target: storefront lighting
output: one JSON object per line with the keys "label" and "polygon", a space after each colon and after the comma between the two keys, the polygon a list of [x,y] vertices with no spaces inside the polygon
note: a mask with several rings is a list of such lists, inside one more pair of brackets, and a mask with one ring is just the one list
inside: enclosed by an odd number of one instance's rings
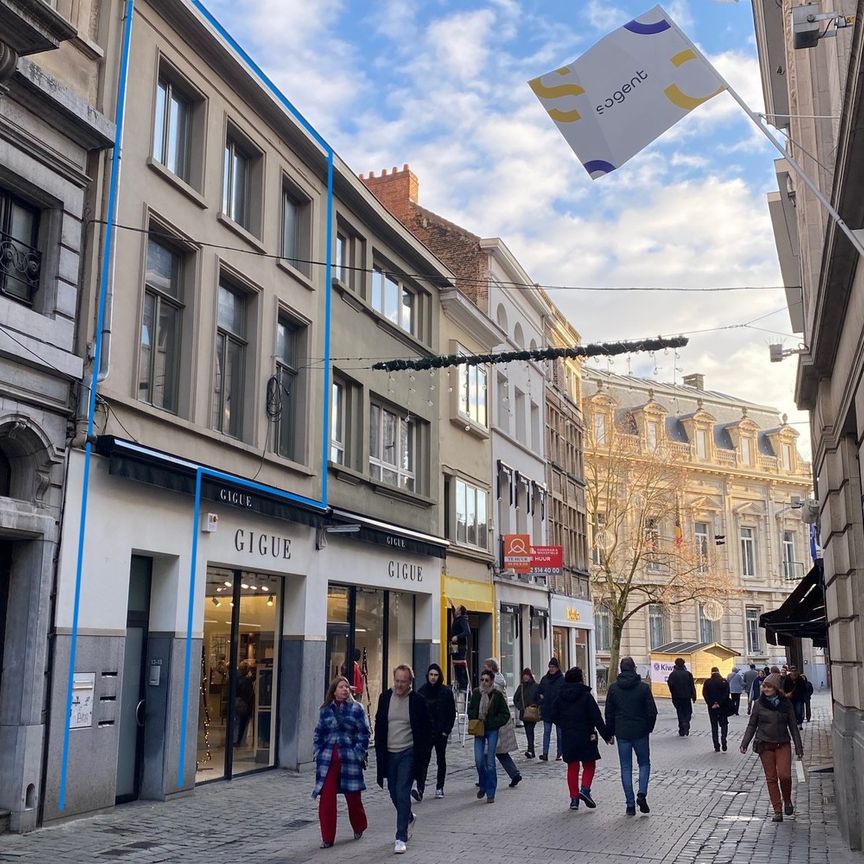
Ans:
{"label": "storefront lighting", "polygon": [[249,585],[246,583],[241,583],[241,588],[244,589],[249,589]]}
{"label": "storefront lighting", "polygon": [[212,597],[212,601],[213,605],[217,607],[220,606],[220,602],[219,598],[215,597]]}
{"label": "storefront lighting", "polygon": [[274,605],[274,601],[272,596],[268,596],[267,600],[267,604],[270,608]]}
{"label": "storefront lighting", "polygon": [[228,588],[232,588],[233,587],[233,583],[230,581],[226,581],[222,584],[224,584],[224,586]]}

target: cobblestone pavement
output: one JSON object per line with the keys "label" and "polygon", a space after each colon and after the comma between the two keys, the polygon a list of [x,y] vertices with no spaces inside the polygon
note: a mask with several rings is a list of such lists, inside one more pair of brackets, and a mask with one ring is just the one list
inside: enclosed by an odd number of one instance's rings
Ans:
{"label": "cobblestone pavement", "polygon": [[[804,725],[808,779],[795,787],[796,814],[777,825],[767,819],[769,806],[757,757],[736,752],[747,716],[730,718],[730,752],[714,754],[704,705],[697,706],[690,738],[678,738],[672,707],[664,702],[652,744],[653,771],[649,791],[650,815],[626,817],[615,748],[603,748],[593,789],[599,808],[570,813],[563,764],[516,758],[525,778],[518,788],[510,790],[500,768],[497,801],[492,805],[476,801],[470,744],[449,746],[451,766],[444,800],[427,799],[415,806],[418,822],[408,855],[422,864],[493,861],[497,864],[523,864],[528,861],[609,863],[647,861],[663,864],[721,864],[737,861],[806,864],[864,864],[864,856],[847,851],[837,832],[832,773],[819,770],[830,766],[830,704],[826,695],[814,698],[813,722]],[[331,862],[347,853],[371,863],[392,859],[395,815],[386,793],[374,786],[364,795],[370,827],[361,841],[352,841],[343,801],[340,808],[336,848],[320,851],[316,804],[309,799],[312,775],[273,771],[225,783],[212,783],[169,803],[140,802],[119,807],[112,813],[74,821],[27,835],[0,837],[0,861],[27,864],[117,862],[124,864],[206,864]]]}

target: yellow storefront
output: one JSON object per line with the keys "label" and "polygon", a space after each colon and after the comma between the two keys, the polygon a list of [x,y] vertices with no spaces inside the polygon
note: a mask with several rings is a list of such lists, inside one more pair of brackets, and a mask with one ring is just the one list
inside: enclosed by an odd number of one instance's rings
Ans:
{"label": "yellow storefront", "polygon": [[[489,574],[484,580],[446,574],[442,574],[441,631],[441,653],[440,664],[448,683],[452,683],[453,675],[449,653],[450,626],[457,608],[462,604],[467,608],[471,633],[468,652],[468,671],[472,686],[476,685],[480,667],[483,660],[494,655],[494,637],[496,630],[496,619],[495,589]],[[460,566],[459,572],[464,573],[466,569]]]}

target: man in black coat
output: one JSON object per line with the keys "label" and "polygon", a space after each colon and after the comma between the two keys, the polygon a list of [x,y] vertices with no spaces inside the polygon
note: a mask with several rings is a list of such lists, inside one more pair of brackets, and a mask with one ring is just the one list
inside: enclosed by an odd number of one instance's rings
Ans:
{"label": "man in black coat", "polygon": [[556,761],[562,760],[561,744],[561,728],[553,723],[551,719],[552,707],[564,683],[564,676],[560,669],[559,662],[556,657],[552,657],[549,662],[547,672],[541,679],[536,692],[536,697],[541,719],[544,723],[543,744],[543,749],[539,759],[547,762],[551,741],[551,732],[554,724],[556,732]]}
{"label": "man in black coat", "polygon": [[[727,751],[728,718],[732,708],[729,685],[725,678],[721,675],[717,667],[712,667],[710,678],[703,683],[702,695],[708,707],[709,717],[715,752],[723,751]],[[718,738],[718,727],[720,734]]]}
{"label": "man in black coat", "polygon": [[673,671],[669,675],[667,681],[672,701],[677,713],[679,737],[689,736],[692,708],[697,699],[695,681],[690,671],[686,669],[684,658],[676,658]]}
{"label": "man in black coat", "polygon": [[[657,709],[649,685],[641,680],[632,657],[623,657],[620,662],[620,674],[608,690],[605,711],[605,718],[608,734],[617,739],[622,785],[624,790],[627,816],[635,816],[637,803],[642,814],[650,812],[647,800],[647,789],[650,776],[650,755],[649,736],[656,725]],[[634,797],[632,774],[632,758],[635,751],[638,764],[638,794]]]}
{"label": "man in black coat", "polygon": [[[455,701],[452,690],[443,683],[443,674],[439,665],[432,663],[427,670],[426,681],[417,693],[426,700],[429,710],[433,734],[433,743],[437,761],[436,798],[444,798],[444,784],[446,776],[446,749],[450,733],[455,723],[456,715]],[[431,748],[419,771],[417,789],[411,791],[412,797],[419,801],[423,798],[431,755]]]}
{"label": "man in black coat", "polygon": [[471,634],[467,610],[463,604],[457,607],[451,626],[450,645],[451,660],[456,677],[458,689],[467,691],[469,687],[467,664],[468,645]]}
{"label": "man in black coat", "polygon": [[427,702],[411,689],[414,676],[410,666],[402,664],[394,669],[394,686],[380,695],[375,720],[375,743],[377,766],[377,783],[383,789],[385,777],[391,799],[397,812],[397,822],[394,853],[405,853],[409,827],[416,820],[411,808],[411,789],[428,757],[428,753],[432,745],[432,725]]}

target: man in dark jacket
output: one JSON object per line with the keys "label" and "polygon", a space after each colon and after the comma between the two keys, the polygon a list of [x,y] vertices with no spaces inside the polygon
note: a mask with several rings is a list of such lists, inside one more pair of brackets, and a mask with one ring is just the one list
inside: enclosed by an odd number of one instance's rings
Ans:
{"label": "man in dark jacket", "polygon": [[[433,742],[437,763],[436,798],[444,798],[444,784],[446,776],[446,749],[449,736],[455,723],[456,713],[454,696],[452,690],[443,684],[443,675],[440,667],[433,663],[428,668],[424,684],[417,693],[427,701],[432,726]],[[425,784],[431,757],[431,748],[418,773],[417,788],[410,793],[417,801],[422,800],[425,789]]]}
{"label": "man in dark jacket", "polygon": [[379,697],[375,721],[375,743],[377,766],[377,783],[382,789],[386,778],[390,796],[397,812],[397,823],[394,852],[400,854],[406,851],[409,827],[416,819],[411,808],[411,789],[432,745],[432,727],[428,706],[425,699],[412,691],[413,672],[409,666],[402,664],[394,669],[394,685]]}
{"label": "man in dark jacket", "polygon": [[[743,674],[746,696],[747,694],[748,710],[748,716],[750,713],[753,700],[754,702],[753,691],[754,682],[759,678],[759,673],[754,663],[750,663],[748,668]],[[755,698],[758,698],[758,694]]]}
{"label": "man in dark jacket", "polygon": [[715,752],[722,750],[727,751],[728,718],[732,710],[729,684],[720,673],[718,667],[712,667],[710,678],[703,683],[702,696],[708,708],[712,736]]}
{"label": "man in dark jacket", "polygon": [[[654,731],[657,715],[657,709],[649,685],[641,680],[632,657],[625,657],[620,660],[620,673],[608,691],[605,710],[605,718],[608,734],[617,739],[622,785],[624,790],[627,816],[635,815],[637,803],[641,812],[648,813],[647,792],[650,774],[650,757],[649,734]],[[632,774],[632,758],[635,751],[638,764],[638,794],[634,797]]]}
{"label": "man in dark jacket", "polygon": [[450,639],[450,653],[458,688],[467,691],[469,687],[467,664],[468,645],[471,633],[467,611],[465,605],[461,605],[456,608],[455,613],[451,626]]}
{"label": "man in dark jacket", "polygon": [[669,675],[667,681],[672,701],[677,713],[679,736],[688,736],[692,714],[692,706],[696,703],[697,696],[694,678],[690,671],[686,669],[684,658],[676,658],[673,671]]}
{"label": "man in dark jacket", "polygon": [[783,690],[793,707],[799,730],[803,728],[805,708],[807,697],[806,679],[799,672],[796,666],[790,666],[783,684]]}
{"label": "man in dark jacket", "polygon": [[[556,657],[552,657],[549,662],[547,674],[542,677],[537,689],[536,697],[541,719],[544,723],[543,744],[543,751],[539,758],[542,761],[548,761],[548,754],[551,741],[552,721],[552,706],[564,683],[564,676],[560,669],[559,662]],[[561,728],[556,725],[556,761],[560,761],[562,757],[561,744]]]}

